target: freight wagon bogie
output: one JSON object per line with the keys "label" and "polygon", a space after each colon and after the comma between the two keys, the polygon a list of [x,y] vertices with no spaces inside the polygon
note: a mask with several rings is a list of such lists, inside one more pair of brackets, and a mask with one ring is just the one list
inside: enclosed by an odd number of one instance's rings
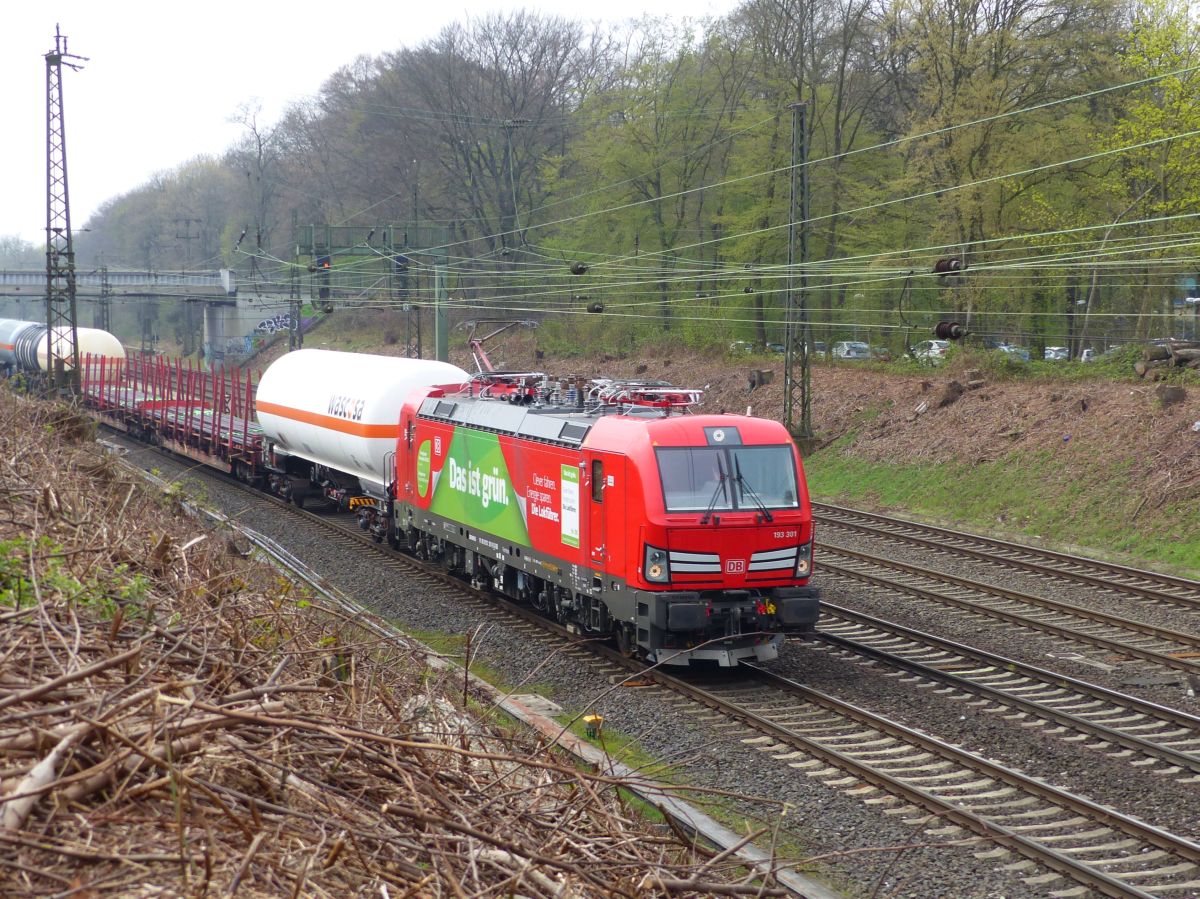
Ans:
{"label": "freight wagon bogie", "polygon": [[344,473],[305,461],[289,459],[283,468],[268,470],[265,476],[266,490],[301,508],[311,508],[323,505],[341,511],[351,510],[361,493],[357,479]]}

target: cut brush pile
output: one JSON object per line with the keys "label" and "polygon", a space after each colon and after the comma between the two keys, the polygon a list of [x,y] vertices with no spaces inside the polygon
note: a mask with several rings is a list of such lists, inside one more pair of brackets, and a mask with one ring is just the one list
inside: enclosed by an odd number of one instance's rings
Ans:
{"label": "cut brush pile", "polygon": [[529,737],[466,717],[414,649],[365,631],[337,609],[324,608],[265,565],[244,557],[236,542],[180,515],[177,501],[144,491],[137,479],[92,442],[88,423],[73,412],[14,396],[0,387],[0,895],[445,896],[780,895],[780,888],[748,883],[733,863],[638,821],[616,792],[616,780],[580,771],[569,759],[534,746]]}

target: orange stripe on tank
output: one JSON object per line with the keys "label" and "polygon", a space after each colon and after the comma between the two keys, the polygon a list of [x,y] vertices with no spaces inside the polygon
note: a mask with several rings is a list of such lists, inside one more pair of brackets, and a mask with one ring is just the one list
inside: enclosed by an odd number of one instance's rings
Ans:
{"label": "orange stripe on tank", "polygon": [[389,424],[370,424],[350,421],[332,416],[310,412],[272,403],[259,401],[256,410],[291,420],[364,438],[399,438],[399,423]]}

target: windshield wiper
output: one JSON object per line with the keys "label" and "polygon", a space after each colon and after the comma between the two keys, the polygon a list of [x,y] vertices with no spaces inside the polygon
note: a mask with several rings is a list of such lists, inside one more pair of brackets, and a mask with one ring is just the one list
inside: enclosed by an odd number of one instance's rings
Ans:
{"label": "windshield wiper", "polygon": [[711,517],[719,495],[724,495],[725,483],[727,479],[720,457],[716,459],[718,464],[719,479],[717,485],[706,509],[700,520],[700,524],[707,524]]}
{"label": "windshield wiper", "polygon": [[742,474],[740,468],[740,461],[735,453],[734,458],[735,473],[736,475],[735,479],[742,489],[743,496],[748,495],[760,509],[767,523],[773,522],[773,518],[772,514],[761,499],[745,479]]}

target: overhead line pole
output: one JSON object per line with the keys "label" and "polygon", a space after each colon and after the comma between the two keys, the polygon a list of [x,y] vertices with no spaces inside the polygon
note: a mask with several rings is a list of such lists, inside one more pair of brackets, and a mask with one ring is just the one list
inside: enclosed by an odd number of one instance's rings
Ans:
{"label": "overhead line pole", "polygon": [[[788,105],[792,112],[792,142],[788,241],[784,392],[784,425],[805,454],[809,452],[814,442],[811,419],[810,331],[807,288],[808,238],[809,232],[808,145],[805,119],[806,103],[799,102]],[[799,266],[796,257],[797,223],[799,227]],[[797,268],[799,276],[799,288],[797,292]],[[795,371],[798,362],[799,378]]]}
{"label": "overhead line pole", "polygon": [[[67,40],[56,25],[55,49],[45,55],[47,79],[47,179],[46,268],[47,374],[50,390],[73,395],[78,388],[78,331],[75,264],[70,219],[62,81],[62,68],[66,59],[86,60],[67,52]],[[66,61],[67,67],[78,70],[80,66]]]}
{"label": "overhead line pole", "polygon": [[[289,278],[289,352],[303,348],[302,312],[299,251],[293,238],[293,248],[294,252]],[[292,228],[294,237],[298,230],[298,216],[296,210],[292,211]]]}
{"label": "overhead line pole", "polygon": [[100,279],[100,292],[94,318],[94,326],[100,330],[111,331],[111,313],[112,291],[108,276],[108,269],[106,265],[102,265],[99,269]]}

